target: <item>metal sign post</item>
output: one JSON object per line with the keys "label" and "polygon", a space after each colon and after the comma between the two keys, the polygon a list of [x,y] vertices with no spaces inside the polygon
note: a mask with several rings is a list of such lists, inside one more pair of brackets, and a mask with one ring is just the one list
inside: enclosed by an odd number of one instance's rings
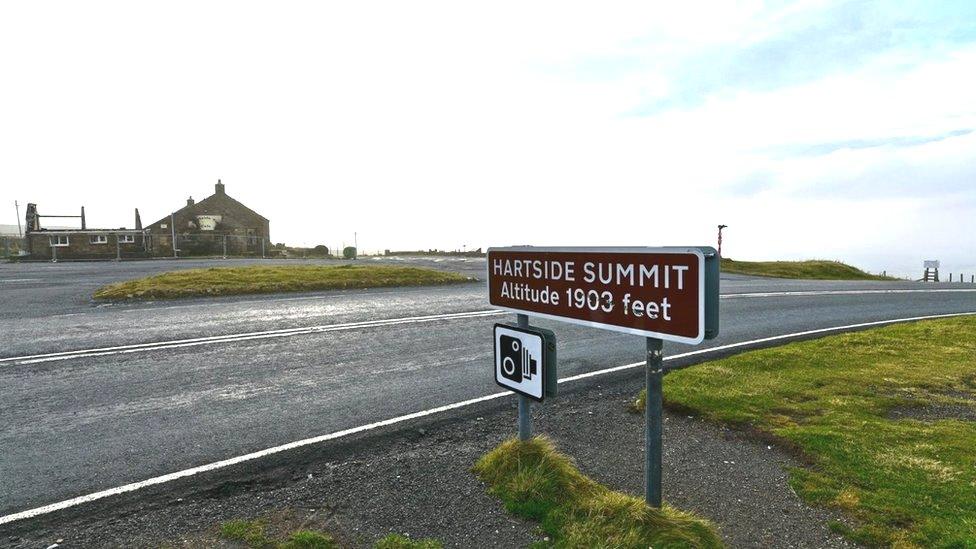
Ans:
{"label": "metal sign post", "polygon": [[645,499],[648,504],[654,507],[660,507],[662,502],[662,431],[663,397],[662,385],[663,377],[663,341],[655,338],[646,338],[646,353],[645,382],[646,386],[645,409]]}
{"label": "metal sign post", "polygon": [[[526,441],[530,439],[532,435],[531,403],[528,397],[522,394],[518,394],[518,426],[519,440]],[[517,325],[521,328],[527,328],[529,325],[528,320],[528,316],[523,314],[517,314]]]}

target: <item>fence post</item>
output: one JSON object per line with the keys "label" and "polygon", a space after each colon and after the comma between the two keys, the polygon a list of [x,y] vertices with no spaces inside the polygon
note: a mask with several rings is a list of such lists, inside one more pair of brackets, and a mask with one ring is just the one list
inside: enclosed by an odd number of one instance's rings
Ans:
{"label": "fence post", "polygon": [[223,235],[223,259],[227,259],[227,234]]}

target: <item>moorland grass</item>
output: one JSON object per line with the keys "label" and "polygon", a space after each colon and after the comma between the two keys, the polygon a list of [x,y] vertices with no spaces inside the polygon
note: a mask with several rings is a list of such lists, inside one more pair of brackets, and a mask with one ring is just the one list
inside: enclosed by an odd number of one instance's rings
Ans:
{"label": "moorland grass", "polygon": [[220,267],[179,270],[108,285],[98,289],[92,297],[99,300],[164,299],[187,297],[294,292],[354,288],[433,285],[466,282],[473,280],[460,274],[423,268],[377,265],[347,265],[324,266],[268,266]]}
{"label": "moorland grass", "polygon": [[[337,543],[331,535],[319,531],[304,529],[293,531],[283,539],[277,540],[267,534],[268,524],[266,519],[257,519],[253,520],[233,520],[220,524],[219,535],[223,539],[238,542],[252,549],[340,549],[341,545]],[[397,534],[390,534],[375,542],[374,549],[442,549],[443,545],[439,541],[431,539],[424,539],[416,540]]]}
{"label": "moorland grass", "polygon": [[840,280],[897,280],[891,277],[870,274],[857,268],[838,261],[818,260],[792,261],[738,261],[727,258],[721,258],[721,272],[760,276],[797,279]]}
{"label": "moorland grass", "polygon": [[642,499],[608,489],[582,474],[566,456],[557,452],[551,441],[543,437],[537,437],[528,441],[508,440],[481,458],[473,469],[489,487],[490,492],[500,498],[509,512],[521,517],[538,521],[551,539],[547,546],[564,548],[573,547],[603,547],[626,548],[669,547],[709,548],[722,546],[721,540],[711,525],[705,520],[666,505],[659,509],[648,507]]}
{"label": "moorland grass", "polygon": [[[976,547],[976,425],[971,416],[976,407],[976,317],[968,316],[896,325],[759,350],[673,372],[665,377],[664,392],[666,404],[694,411],[711,420],[758,429],[781,438],[809,458],[811,466],[791,469],[790,484],[807,502],[842,509],[855,523],[854,528],[835,523],[834,528],[863,544],[900,547]],[[639,396],[635,405],[641,409],[644,400]]]}

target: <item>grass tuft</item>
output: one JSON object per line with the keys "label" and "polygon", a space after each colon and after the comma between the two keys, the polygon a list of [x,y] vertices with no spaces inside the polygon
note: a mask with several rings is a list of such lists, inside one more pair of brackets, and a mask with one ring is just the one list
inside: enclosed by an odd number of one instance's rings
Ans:
{"label": "grass tuft", "polygon": [[[266,519],[248,520],[234,520],[223,523],[219,529],[219,536],[223,539],[242,543],[252,549],[340,549],[340,544],[328,533],[305,529],[294,531],[282,541],[275,541],[291,529],[286,523],[281,523],[280,518],[269,523]],[[442,543],[434,539],[413,540],[398,534],[391,534],[375,542],[374,549],[443,549]],[[267,533],[270,528],[278,533],[272,536]]]}
{"label": "grass tuft", "polygon": [[516,515],[541,522],[542,529],[552,537],[551,547],[596,547],[645,548],[650,546],[683,547],[722,547],[721,541],[711,524],[705,520],[666,505],[661,509],[650,508],[642,499],[610,490],[580,473],[568,457],[557,452],[551,441],[543,437],[537,437],[529,441],[508,440],[481,458],[473,469],[488,484],[490,492],[500,498],[508,511]]}
{"label": "grass tuft", "polygon": [[137,279],[108,285],[98,289],[92,296],[99,300],[166,299],[189,297],[276,293],[361,288],[431,285],[470,282],[470,278],[454,273],[422,268],[378,265],[282,266],[220,267],[172,271]]}
{"label": "grass tuft", "polygon": [[794,261],[766,261],[762,262],[748,261],[737,261],[726,258],[721,258],[721,272],[760,276],[797,279],[840,280],[897,280],[892,277],[884,277],[868,273],[857,268],[838,261],[818,260]]}
{"label": "grass tuft", "polygon": [[222,524],[220,528],[220,536],[225,539],[242,542],[253,548],[261,548],[268,547],[271,543],[265,535],[265,526],[263,522],[258,520],[232,520]]}
{"label": "grass tuft", "polygon": [[[969,419],[976,406],[976,316],[893,325],[866,331],[832,336],[743,354],[670,373],[664,381],[668,402],[716,421],[749,426],[777,436],[812,460],[812,468],[793,468],[790,479],[792,488],[808,502],[842,509],[857,522],[853,527],[834,525],[853,540],[867,545],[949,547],[976,547],[976,422]],[[917,419],[893,414],[893,410],[943,410]]]}
{"label": "grass tuft", "polygon": [[390,534],[377,542],[374,546],[375,549],[443,549],[443,544],[436,540],[430,539],[414,540],[399,534]]}
{"label": "grass tuft", "polygon": [[330,535],[308,530],[302,530],[292,533],[287,540],[277,545],[277,549],[339,549],[339,546]]}

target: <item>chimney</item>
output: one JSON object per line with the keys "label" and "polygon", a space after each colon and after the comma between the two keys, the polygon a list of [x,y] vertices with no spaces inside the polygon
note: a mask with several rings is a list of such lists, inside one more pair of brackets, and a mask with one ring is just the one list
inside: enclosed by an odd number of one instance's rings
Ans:
{"label": "chimney", "polygon": [[85,210],[84,206],[81,206],[81,217],[80,215],[81,221],[81,230],[85,230],[86,229],[86,225]]}
{"label": "chimney", "polygon": [[135,211],[135,226],[136,230],[142,230],[143,228],[138,208],[136,208]]}
{"label": "chimney", "polygon": [[187,207],[194,205],[194,200],[191,195],[187,200]]}
{"label": "chimney", "polygon": [[218,181],[215,186],[215,194],[221,195],[225,194],[224,185],[219,178]]}

